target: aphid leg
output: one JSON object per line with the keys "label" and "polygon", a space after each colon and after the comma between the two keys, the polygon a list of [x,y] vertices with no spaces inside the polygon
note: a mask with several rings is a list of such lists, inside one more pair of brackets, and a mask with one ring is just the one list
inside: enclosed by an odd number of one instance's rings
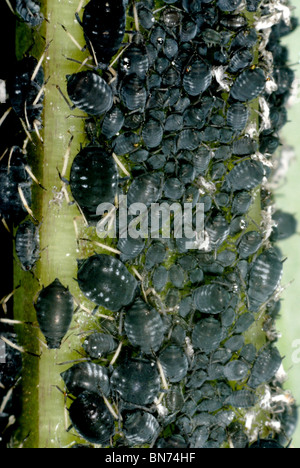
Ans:
{"label": "aphid leg", "polygon": [[1,221],[5,229],[6,229],[9,234],[11,234],[11,232],[7,223],[5,219],[6,218],[1,217]]}
{"label": "aphid leg", "polygon": [[168,390],[169,388],[167,380],[161,364],[158,358],[157,360],[157,365],[161,379],[162,383],[162,386],[164,390]]}
{"label": "aphid leg", "polygon": [[115,153],[112,153],[113,159],[114,159],[116,163],[120,168],[126,176],[130,177],[130,173],[128,171],[122,163]]}
{"label": "aphid leg", "polygon": [[77,74],[84,66],[89,68],[93,70],[95,70],[95,66],[88,63],[86,63],[90,60],[92,60],[92,58],[91,56],[87,57],[86,58],[82,63],[80,60],[78,60],[63,55],[66,60],[76,63],[80,64],[80,66],[76,72]]}
{"label": "aphid leg", "polygon": [[7,109],[4,113],[0,119],[0,128],[1,126],[7,117],[10,113],[12,109],[12,107],[11,107]]}
{"label": "aphid leg", "polygon": [[32,138],[23,119],[20,118],[20,121],[25,132],[28,139],[32,142],[33,142]]}
{"label": "aphid leg", "polygon": [[5,314],[7,314],[7,304],[8,302],[15,293],[20,287],[22,285],[18,285],[11,293],[1,299],[0,304],[2,307]]}
{"label": "aphid leg", "polygon": [[42,87],[41,88],[32,104],[32,106],[36,106],[41,98],[43,94],[45,91],[46,86],[50,78],[50,76],[49,76]]}
{"label": "aphid leg", "polygon": [[6,343],[6,344],[12,348],[17,350],[18,351],[22,353],[25,353],[31,355],[35,357],[39,357],[41,356],[34,353],[27,351],[22,347],[18,345],[17,345],[10,340],[4,336],[0,335],[0,339]]}
{"label": "aphid leg", "polygon": [[9,8],[14,15],[16,14],[9,0],[5,0]]}
{"label": "aphid leg", "polygon": [[19,195],[24,207],[28,213],[33,219],[33,220],[37,222],[37,220],[34,216],[32,211],[29,206],[24,195],[24,193],[22,189],[21,185],[18,186],[18,191]]}
{"label": "aphid leg", "polygon": [[64,94],[59,86],[60,85],[56,85],[56,88],[59,92],[69,108],[71,109],[69,110],[73,110],[77,107],[74,105],[70,104],[70,103]]}
{"label": "aphid leg", "polygon": [[80,46],[80,45],[74,37],[67,29],[62,23],[61,26],[66,33],[67,35],[78,49],[82,52],[84,51],[84,48]]}
{"label": "aphid leg", "polygon": [[113,366],[116,362],[120,354],[123,344],[121,341],[113,357],[110,362],[110,366]]}
{"label": "aphid leg", "polygon": [[25,169],[26,171],[32,180],[44,190],[46,191],[48,190],[44,187],[43,186],[38,180],[32,172],[29,166],[27,165],[26,164]]}
{"label": "aphid leg", "polygon": [[140,30],[139,20],[138,15],[136,4],[135,0],[134,2],[133,0],[133,10],[135,26],[136,31],[139,32]]}
{"label": "aphid leg", "polygon": [[41,67],[45,57],[46,53],[47,52],[50,45],[52,41],[52,39],[46,46],[44,51],[39,60],[35,68],[31,77],[31,81],[34,81]]}

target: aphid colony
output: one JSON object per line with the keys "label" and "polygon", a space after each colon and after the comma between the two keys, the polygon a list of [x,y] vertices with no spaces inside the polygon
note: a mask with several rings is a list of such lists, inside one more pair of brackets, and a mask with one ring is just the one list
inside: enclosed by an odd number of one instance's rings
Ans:
{"label": "aphid colony", "polygon": [[[280,309],[277,293],[282,274],[282,255],[272,242],[292,235],[296,229],[295,219],[287,213],[276,212],[273,218],[277,224],[270,237],[253,218],[253,205],[259,197],[263,209],[268,206],[271,197],[264,199],[262,186],[271,175],[272,155],[279,144],[278,132],[287,121],[285,106],[294,77],[287,65],[287,52],[279,39],[295,27],[281,19],[273,26],[268,41],[265,31],[256,28],[255,18],[267,16],[270,10],[254,0],[233,0],[153,1],[91,0],[77,19],[83,30],[87,47],[94,59],[95,69],[66,76],[68,94],[74,106],[91,116],[88,127],[91,141],[74,159],[70,175],[70,189],[88,224],[95,227],[100,218],[96,210],[100,203],[114,203],[119,194],[127,194],[128,205],[138,202],[148,206],[155,202],[204,204],[206,244],[205,250],[194,241],[194,249],[188,251],[185,239],[115,239],[119,255],[97,254],[78,260],[78,284],[85,297],[112,314],[115,322],[101,320],[102,331],[95,331],[84,338],[82,351],[91,360],[74,365],[61,374],[68,392],[76,398],[69,408],[70,420],[75,430],[89,443],[105,446],[154,446],[164,448],[219,448],[223,446],[245,448],[257,441],[255,446],[286,446],[295,428],[297,417],[294,404],[264,411],[261,402],[264,387],[274,395],[282,390],[277,375],[283,361],[272,339],[265,338],[265,345],[259,350],[251,343],[249,331],[267,317],[273,322]],[[74,310],[73,298],[68,288],[57,279],[41,290],[35,304],[38,322],[50,348],[58,348],[70,325]],[[30,178],[25,170],[24,154],[16,147],[10,156],[10,171],[3,164],[0,169],[1,215],[17,223],[24,214],[24,200],[17,195],[20,187],[30,209]],[[10,91],[11,105],[30,133],[41,115],[43,78],[41,67],[33,79],[30,58],[22,64]],[[38,258],[38,234],[36,225],[28,220],[20,224],[16,240],[16,252],[24,269],[31,270]],[[130,175],[124,182],[120,180],[116,159],[123,161]],[[267,122],[263,121],[258,98],[263,99],[269,109]],[[278,432],[258,421],[264,419],[280,421]],[[264,40],[273,59],[270,66],[260,45]],[[125,37],[126,14],[132,18],[132,31]],[[254,414],[254,422],[248,426],[249,413]],[[118,59],[111,69],[111,62],[120,49]],[[27,20],[20,1],[19,14]],[[107,367],[100,363],[103,356],[108,361]]]}

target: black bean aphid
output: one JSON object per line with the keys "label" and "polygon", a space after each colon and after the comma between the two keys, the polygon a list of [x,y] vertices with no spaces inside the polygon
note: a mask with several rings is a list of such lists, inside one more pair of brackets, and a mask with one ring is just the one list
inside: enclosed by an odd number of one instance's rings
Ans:
{"label": "black bean aphid", "polygon": [[223,11],[233,12],[234,11],[239,7],[242,2],[242,0],[218,0],[217,4],[219,8]]}
{"label": "black bean aphid", "polygon": [[[41,93],[44,82],[44,73],[42,67],[39,68],[36,74],[35,71],[38,64],[38,61],[34,57],[30,56],[25,58],[16,64],[15,72],[12,78],[8,82],[8,91],[12,107],[19,118],[21,118],[26,125],[28,131],[33,131],[37,121],[39,120],[43,109],[43,104],[44,92]],[[35,78],[33,80],[32,78],[35,72]],[[37,103],[36,101],[37,97],[39,97]]]}
{"label": "black bean aphid", "polygon": [[42,289],[35,304],[37,318],[41,331],[44,335],[49,349],[56,349],[60,348],[61,342],[70,327],[73,316],[74,305],[74,301],[72,296],[68,289],[64,287],[58,279],[55,279],[50,285]]}
{"label": "black bean aphid", "polygon": [[83,347],[87,354],[93,359],[99,359],[104,356],[112,352],[117,348],[118,344],[117,342],[111,335],[102,333],[93,333],[86,338],[83,344]]}
{"label": "black bean aphid", "polygon": [[263,349],[259,352],[256,360],[253,366],[250,377],[248,383],[248,387],[255,389],[260,385],[265,383],[269,383],[271,379],[273,379],[275,375],[281,366],[282,360],[281,356],[277,348],[269,344],[265,349]]}
{"label": "black bean aphid", "polygon": [[61,376],[69,392],[75,396],[79,396],[83,391],[87,391],[98,394],[108,396],[110,392],[110,386],[108,372],[106,368],[97,364],[89,362],[82,362],[74,365],[62,373]]}
{"label": "black bean aphid", "polygon": [[16,235],[15,244],[16,252],[21,264],[22,268],[26,271],[31,270],[34,266],[39,257],[39,228],[30,220],[28,220],[19,225]]}
{"label": "black bean aphid", "polygon": [[127,269],[123,263],[111,256],[99,254],[78,262],[78,283],[81,290],[86,297],[98,305],[110,310],[114,312],[129,304],[133,301],[137,286],[137,282]]}
{"label": "black bean aphid", "polygon": [[123,0],[92,0],[85,6],[82,23],[77,15],[77,18],[83,29],[86,42],[89,49],[96,61],[99,68],[106,68],[112,57],[116,54],[120,47],[125,33],[125,5]]}
{"label": "black bean aphid", "polygon": [[163,322],[158,312],[139,299],[138,299],[126,313],[124,324],[126,334],[131,344],[140,348],[142,352],[149,354],[159,349],[163,341],[164,335],[164,327]]}
{"label": "black bean aphid", "polygon": [[70,178],[70,187],[73,195],[76,201],[82,210],[88,222],[94,224],[99,218],[97,211],[98,206],[103,203],[109,203],[113,204],[118,191],[118,171],[112,155],[108,153],[99,146],[87,146],[80,151],[74,159],[71,169]]}
{"label": "black bean aphid", "polygon": [[31,0],[16,0],[16,11],[24,21],[26,23],[30,26],[35,27],[39,25],[43,22],[44,18],[40,10],[40,5],[38,2]]}
{"label": "black bean aphid", "polygon": [[111,377],[111,382],[112,388],[123,400],[136,405],[147,405],[153,402],[159,391],[160,387],[160,381],[158,372],[154,363],[148,360],[135,360],[131,359],[123,362],[122,364],[116,367]]}
{"label": "black bean aphid", "polygon": [[258,161],[246,160],[236,165],[229,173],[226,177],[226,181],[229,185],[232,191],[243,190],[243,189],[248,191],[260,185],[265,175],[265,171],[264,167],[262,163]]}
{"label": "black bean aphid", "polygon": [[74,106],[87,113],[87,114],[96,116],[101,115],[110,110],[113,104],[113,95],[112,90],[102,77],[95,72],[91,71],[82,71],[84,72],[79,72],[72,75],[67,75],[67,92]]}
{"label": "black bean aphid", "polygon": [[149,413],[140,411],[132,412],[126,415],[123,427],[125,437],[129,444],[130,445],[141,445],[145,444],[150,443],[158,436],[160,429],[159,423],[153,415]]}
{"label": "black bean aphid", "polygon": [[253,264],[251,269],[249,283],[248,296],[251,311],[257,311],[261,305],[269,299],[275,291],[279,285],[281,280],[283,269],[282,263],[273,250],[267,250],[260,255]]}
{"label": "black bean aphid", "polygon": [[195,291],[194,296],[195,307],[203,313],[212,314],[218,314],[228,307],[230,300],[230,293],[223,287],[216,284],[211,284],[202,286]]}
{"label": "black bean aphid", "polygon": [[173,344],[166,347],[159,355],[159,360],[163,369],[165,376],[170,382],[174,383],[179,382],[187,375],[188,367],[188,360],[183,350],[178,346]]}
{"label": "black bean aphid", "polygon": [[112,415],[105,404],[103,398],[95,393],[84,391],[78,397],[70,406],[69,413],[72,424],[76,431],[86,440],[91,443],[102,445],[108,444],[111,437],[114,433],[114,420]]}
{"label": "black bean aphid", "polygon": [[0,166],[0,214],[6,219],[10,219],[16,222],[18,222],[25,217],[26,210],[19,194],[19,188],[21,188],[25,199],[29,207],[31,204],[31,186],[32,182],[25,168],[26,162],[23,154],[20,148],[14,147],[11,155],[9,168],[3,162]]}
{"label": "black bean aphid", "polygon": [[230,96],[234,99],[238,101],[244,102],[248,102],[253,100],[257,98],[263,91],[265,87],[266,83],[266,78],[264,73],[262,69],[258,68],[250,68],[240,74],[233,85],[231,89]]}
{"label": "black bean aphid", "polygon": [[183,79],[183,86],[185,90],[189,95],[193,96],[197,96],[203,93],[210,85],[212,81],[212,74],[211,70],[204,62],[199,60],[196,60],[186,68],[185,73]]}

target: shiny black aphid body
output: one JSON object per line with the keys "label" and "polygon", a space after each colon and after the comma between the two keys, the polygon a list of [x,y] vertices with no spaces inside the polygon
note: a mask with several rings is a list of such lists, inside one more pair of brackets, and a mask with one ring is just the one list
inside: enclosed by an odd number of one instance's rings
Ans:
{"label": "shiny black aphid body", "polygon": [[69,413],[72,424],[78,433],[85,439],[91,443],[102,445],[108,443],[110,438],[114,433],[114,420],[103,400],[103,398],[95,393],[85,391],[78,396],[78,397],[72,404],[69,410]]}
{"label": "shiny black aphid body", "polygon": [[55,279],[50,285],[42,289],[35,304],[37,318],[40,328],[46,339],[47,343],[49,349],[56,349],[60,348],[61,342],[70,327],[73,316],[74,304],[73,298],[69,290],[62,285],[59,279]]}
{"label": "shiny black aphid body", "polygon": [[28,271],[32,269],[39,257],[39,234],[38,227],[30,220],[28,220],[19,225],[16,235],[15,244],[16,252],[19,259],[24,270]]}
{"label": "shiny black aphid body", "polygon": [[63,379],[68,390],[72,395],[76,396],[80,395],[84,391],[88,391],[108,396],[110,392],[110,386],[108,373],[107,369],[103,366],[94,363],[88,362],[82,362],[74,365],[60,375]]}
{"label": "shiny black aphid body", "polygon": [[30,26],[33,27],[40,25],[43,22],[44,18],[41,12],[40,11],[40,3],[32,0],[16,0],[16,11],[24,21],[26,23]]}
{"label": "shiny black aphid body", "polygon": [[84,71],[71,75],[67,75],[67,91],[69,96],[75,107],[76,107],[90,115],[95,115],[93,116],[101,115],[110,110],[113,104],[113,94],[110,87],[100,75],[92,71]]}
{"label": "shiny black aphid body", "polygon": [[125,33],[125,8],[123,0],[91,0],[85,7],[81,25],[82,25],[86,42],[91,54],[94,55],[100,68],[105,68],[109,63],[112,57],[116,54],[120,47]]}
{"label": "shiny black aphid body", "polygon": [[129,304],[133,301],[137,286],[137,282],[122,262],[108,255],[95,255],[83,261],[79,261],[78,270],[78,283],[80,288],[86,297],[98,305],[106,308],[112,311],[117,311]]}
{"label": "shiny black aphid body", "polygon": [[118,172],[113,157],[100,147],[96,146],[87,146],[81,150],[74,159],[71,169],[70,178],[70,187],[73,195],[76,201],[82,210],[88,222],[93,224],[99,219],[99,215],[97,218],[97,209],[100,204],[105,203],[109,203],[114,204],[116,196],[118,192]]}
{"label": "shiny black aphid body", "polygon": [[29,131],[33,131],[33,125],[36,120],[39,120],[43,109],[43,100],[44,94],[42,94],[36,104],[35,101],[44,83],[44,73],[42,67],[40,67],[37,74],[32,81],[32,77],[38,62],[34,57],[27,57],[16,64],[15,72],[8,84],[8,91],[10,98],[11,104],[18,117],[20,117],[24,122]]}
{"label": "shiny black aphid body", "polygon": [[24,156],[20,148],[15,147],[11,156],[9,168],[8,168],[7,163],[2,162],[0,166],[0,214],[6,219],[10,219],[16,222],[18,222],[25,217],[26,210],[22,202],[18,189],[21,188],[28,205],[31,206],[31,186],[32,182],[25,169],[26,163]]}
{"label": "shiny black aphid body", "polygon": [[156,396],[158,395],[160,387],[160,379],[155,364],[147,360],[135,360],[131,359],[122,363],[122,364],[116,367],[111,377],[111,381],[112,389],[125,401],[138,405],[147,405],[153,402]]}

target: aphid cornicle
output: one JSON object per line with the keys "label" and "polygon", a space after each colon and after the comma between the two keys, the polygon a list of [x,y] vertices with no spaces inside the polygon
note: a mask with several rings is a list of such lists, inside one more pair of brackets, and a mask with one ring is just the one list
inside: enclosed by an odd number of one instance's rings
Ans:
{"label": "aphid cornicle", "polygon": [[137,282],[121,261],[109,255],[97,254],[84,260],[78,261],[78,283],[81,290],[86,297],[98,305],[115,312],[119,310],[133,301],[137,286]]}
{"label": "aphid cornicle", "polygon": [[62,340],[66,334],[72,322],[74,307],[74,301],[72,296],[68,289],[62,285],[59,279],[55,279],[50,285],[42,289],[35,304],[34,304],[37,314],[37,318],[41,331],[44,335],[49,349],[56,349],[60,348]]}
{"label": "aphid cornicle", "polygon": [[91,443],[102,445],[107,444],[114,433],[114,420],[112,415],[105,404],[103,398],[99,395],[95,393],[84,391],[78,397],[70,406],[69,413],[72,424],[76,431],[85,439]]}
{"label": "aphid cornicle", "polygon": [[74,159],[71,169],[70,178],[70,187],[74,198],[82,210],[88,222],[94,225],[100,216],[97,216],[97,208],[102,203],[109,203],[113,204],[118,190],[118,172],[116,164],[113,159],[114,158],[99,146],[87,146],[80,151]]}
{"label": "aphid cornicle", "polygon": [[76,16],[83,29],[86,42],[91,54],[95,56],[95,59],[99,68],[106,68],[112,57],[116,54],[120,47],[125,33],[125,21],[126,21],[124,0],[91,0],[85,7],[83,17],[81,22],[78,15]]}
{"label": "aphid cornicle", "polygon": [[16,235],[15,246],[17,255],[21,263],[22,267],[26,272],[32,269],[39,257],[39,232],[38,227],[30,220],[28,220],[19,225]]}
{"label": "aphid cornicle", "polygon": [[74,106],[90,115],[96,116],[101,115],[110,110],[113,104],[113,93],[110,87],[102,77],[95,72],[91,71],[83,71],[71,75],[67,75],[67,92]]}

